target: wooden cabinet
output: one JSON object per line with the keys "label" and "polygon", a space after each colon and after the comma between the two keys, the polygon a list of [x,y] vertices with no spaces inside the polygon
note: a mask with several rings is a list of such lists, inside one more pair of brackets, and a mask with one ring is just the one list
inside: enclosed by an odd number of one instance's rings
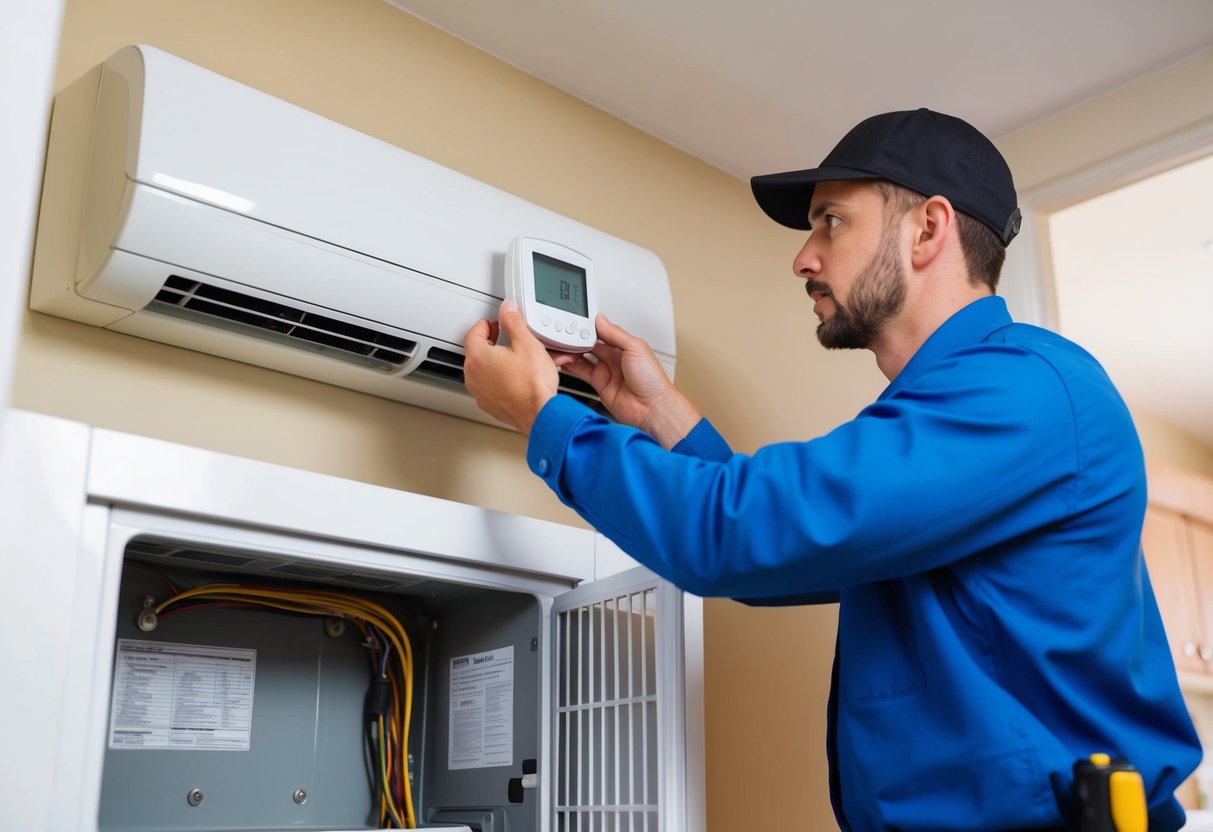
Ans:
{"label": "wooden cabinet", "polygon": [[[1208,745],[1210,724],[1197,716],[1208,713],[1208,695],[1213,692],[1213,481],[1182,470],[1152,463],[1148,468],[1149,502],[1142,531],[1142,544],[1152,583],[1171,647],[1179,679],[1203,742]],[[1186,811],[1202,807],[1194,773],[1175,793]]]}
{"label": "wooden cabinet", "polygon": [[1142,543],[1152,582],[1182,683],[1185,687],[1213,692],[1213,481],[1173,467],[1151,464],[1149,468],[1149,503],[1142,532]]}
{"label": "wooden cabinet", "polygon": [[1157,599],[1174,656],[1177,670],[1202,673],[1208,658],[1213,658],[1202,632],[1202,617],[1191,554],[1186,542],[1187,532],[1183,515],[1160,507],[1150,506],[1147,511],[1142,534],[1142,544]]}

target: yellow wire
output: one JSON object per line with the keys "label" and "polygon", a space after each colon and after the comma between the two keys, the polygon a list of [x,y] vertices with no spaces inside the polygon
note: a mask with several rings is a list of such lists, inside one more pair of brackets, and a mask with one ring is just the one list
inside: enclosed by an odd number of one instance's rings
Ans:
{"label": "yellow wire", "polygon": [[[159,614],[172,604],[189,598],[204,597],[216,600],[249,601],[268,607],[314,615],[360,618],[376,625],[396,648],[404,687],[403,720],[399,724],[400,742],[403,750],[401,764],[405,765],[404,788],[406,816],[409,828],[415,828],[416,821],[406,764],[413,695],[413,657],[411,641],[402,625],[387,609],[369,599],[325,590],[293,590],[242,586],[237,584],[213,584],[180,592],[158,605],[154,611]],[[400,820],[388,794],[388,803],[398,824]],[[381,743],[386,745],[387,739],[380,718]],[[393,699],[399,693],[393,681]],[[393,735],[398,728],[393,719]],[[386,777],[385,761],[381,766]]]}
{"label": "yellow wire", "polygon": [[[408,737],[407,722],[401,722],[398,709],[393,708],[390,714],[390,725],[389,732],[393,735],[399,734],[401,745],[403,749],[400,754],[400,759],[397,763],[401,771],[401,780],[405,797],[405,804],[406,816],[410,821],[412,828],[416,825],[411,793],[412,785],[408,778],[407,752],[408,746]],[[395,674],[389,676],[393,697],[393,701],[397,701],[401,687]],[[411,705],[411,692],[409,696]],[[412,675],[407,674],[406,678]]]}
{"label": "yellow wire", "polygon": [[401,822],[392,798],[387,776],[387,772],[385,760],[385,753],[386,739],[384,735],[384,721],[381,714],[378,718],[378,725],[380,732],[380,767],[383,795],[386,800],[387,807],[398,828],[405,828]]}

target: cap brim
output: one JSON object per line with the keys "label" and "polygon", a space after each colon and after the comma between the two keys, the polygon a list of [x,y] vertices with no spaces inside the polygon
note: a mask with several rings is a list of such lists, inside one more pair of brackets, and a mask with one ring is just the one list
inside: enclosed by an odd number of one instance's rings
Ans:
{"label": "cap brim", "polygon": [[762,175],[751,178],[751,186],[755,199],[766,214],[779,224],[795,229],[806,230],[810,228],[808,215],[810,203],[816,184],[823,181],[881,178],[872,172],[840,167],[819,167],[819,168]]}

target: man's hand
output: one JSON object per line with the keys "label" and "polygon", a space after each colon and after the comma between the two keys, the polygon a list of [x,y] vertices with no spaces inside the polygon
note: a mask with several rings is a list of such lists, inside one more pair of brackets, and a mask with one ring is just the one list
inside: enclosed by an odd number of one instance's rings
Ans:
{"label": "man's hand", "polygon": [[617,421],[646,431],[668,450],[683,438],[701,418],[697,409],[672,385],[648,344],[599,314],[595,320],[599,342],[589,354],[554,354],[555,362],[564,372],[589,384],[597,391],[603,403]]}
{"label": "man's hand", "polygon": [[[481,320],[470,329],[465,339],[466,358],[464,368],[466,386],[478,406],[488,414],[528,435],[540,410],[557,392],[558,372],[551,356],[529,330],[515,303],[509,299],[502,303],[499,312],[500,323]],[[509,338],[510,346],[498,344],[499,336],[502,329]]]}

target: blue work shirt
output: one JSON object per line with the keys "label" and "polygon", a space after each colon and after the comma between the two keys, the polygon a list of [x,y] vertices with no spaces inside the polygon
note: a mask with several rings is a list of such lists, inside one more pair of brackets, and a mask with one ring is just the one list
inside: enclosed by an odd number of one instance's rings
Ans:
{"label": "blue work shirt", "polygon": [[839,602],[838,639],[827,731],[832,801],[841,828],[852,830],[994,830],[1063,824],[1057,796],[1068,794],[1074,761],[1098,751],[1126,757],[1143,775],[1153,830],[1176,830],[1185,819],[1173,792],[1200,761],[1200,746],[1185,706],[1139,545],[1147,490],[1141,448],[1127,408],[1097,361],[1076,345],[1044,329],[1013,323],[1001,298],[989,296],[958,311],[929,338],[877,400],[852,420],[819,439],[770,445],[751,455],[735,454],[705,420],[669,453],[641,431],[615,424],[562,395],[549,400],[533,425],[527,462],[569,506],[638,561],[688,592],[761,604]]}

